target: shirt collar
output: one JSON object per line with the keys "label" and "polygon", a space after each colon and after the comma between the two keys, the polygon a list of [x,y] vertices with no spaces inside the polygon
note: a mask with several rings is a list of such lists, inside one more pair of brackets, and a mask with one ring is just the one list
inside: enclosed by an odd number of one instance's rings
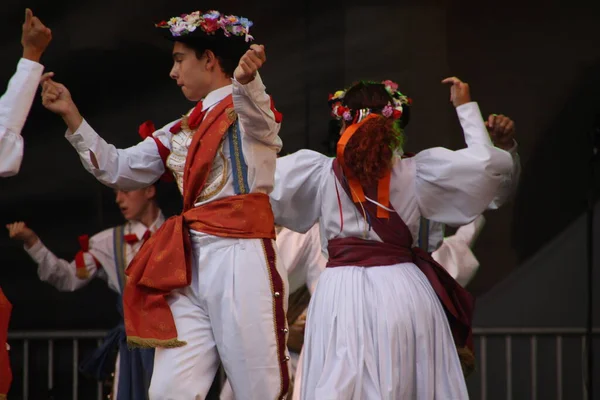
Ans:
{"label": "shirt collar", "polygon": [[204,111],[212,107],[229,95],[232,94],[232,86],[231,84],[212,91],[202,100],[203,111]]}
{"label": "shirt collar", "polygon": [[160,209],[156,218],[149,228],[139,221],[129,220],[128,222],[130,226],[130,233],[136,235],[140,241],[148,228],[153,235],[157,231],[164,222],[165,218],[161,210]]}

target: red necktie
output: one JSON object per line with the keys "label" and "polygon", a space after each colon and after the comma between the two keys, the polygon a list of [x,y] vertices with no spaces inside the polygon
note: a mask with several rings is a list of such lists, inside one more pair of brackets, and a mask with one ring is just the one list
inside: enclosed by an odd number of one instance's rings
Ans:
{"label": "red necktie", "polygon": [[[194,130],[198,128],[204,117],[206,109],[203,112],[203,106],[202,101],[199,101],[194,109],[188,118],[188,125],[190,130]],[[181,120],[174,125],[170,128],[170,132],[174,134],[178,133],[182,130],[181,126],[182,122]]]}
{"label": "red necktie", "polygon": [[[124,237],[125,242],[131,245],[132,245],[136,243],[140,240],[137,236],[136,234],[128,234],[124,235]],[[142,241],[144,242],[151,236],[151,232],[150,230],[146,230],[142,237]]]}
{"label": "red necktie", "polygon": [[145,242],[150,238],[151,234],[152,234],[150,230],[146,230],[146,231],[143,236],[142,238],[143,242]]}

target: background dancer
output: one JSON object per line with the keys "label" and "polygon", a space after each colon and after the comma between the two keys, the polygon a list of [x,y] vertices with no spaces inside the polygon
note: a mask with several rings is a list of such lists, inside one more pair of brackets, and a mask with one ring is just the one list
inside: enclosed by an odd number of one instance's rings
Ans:
{"label": "background dancer", "polygon": [[[505,175],[512,173],[512,161],[509,153],[493,147],[476,103],[471,102],[468,85],[453,77],[443,82],[452,83],[451,98],[464,131],[467,148],[458,151],[436,148],[421,152],[414,157],[402,159],[395,155],[402,146],[402,131],[409,119],[409,99],[400,93],[395,82],[358,83],[346,91],[336,92],[331,98],[333,114],[345,120],[336,159],[332,160],[313,151],[303,151],[278,159],[276,185],[271,197],[277,223],[298,231],[305,231],[320,217],[328,242],[329,261],[310,304],[307,324],[301,395],[303,399],[326,398],[362,399],[367,398],[432,398],[434,393],[443,393],[449,398],[464,398],[468,396],[457,349],[467,367],[472,367],[471,336],[472,298],[425,252],[413,246],[420,216],[456,225],[469,223],[490,204]],[[452,315],[450,324],[446,312]]]}

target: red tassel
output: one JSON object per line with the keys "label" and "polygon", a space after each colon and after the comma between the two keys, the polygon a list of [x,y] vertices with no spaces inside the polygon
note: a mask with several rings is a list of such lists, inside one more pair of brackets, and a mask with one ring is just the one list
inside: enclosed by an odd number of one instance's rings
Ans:
{"label": "red tassel", "polygon": [[89,250],[89,236],[87,235],[82,235],[78,237],[78,239],[80,246],[81,251],[86,252]]}
{"label": "red tassel", "polygon": [[143,122],[139,127],[138,132],[141,138],[144,139],[151,137],[155,142],[166,172],[162,175],[160,179],[165,182],[169,182],[174,180],[172,175],[170,174],[166,165],[166,162],[170,152],[163,144],[160,140],[156,138],[152,135],[156,130],[154,123],[150,120]]}
{"label": "red tassel", "polygon": [[76,255],[75,257],[76,271],[76,276],[80,279],[87,279],[89,276],[89,272],[88,272],[85,264],[84,255],[85,254],[83,251],[79,251]]}
{"label": "red tassel", "polygon": [[[87,270],[84,257],[84,254],[89,251],[89,235],[82,235],[77,238],[80,245],[80,251],[76,254],[75,258],[76,272],[76,276],[81,279],[85,279],[89,277],[89,273]],[[96,258],[92,256],[94,260],[97,269],[101,265]]]}
{"label": "red tassel", "polygon": [[278,111],[275,107],[274,102],[272,97],[270,95],[270,108],[274,115],[274,116],[276,123],[281,123],[283,117],[282,113]]}
{"label": "red tassel", "polygon": [[142,139],[146,139],[146,138],[151,136],[153,132],[155,132],[156,131],[154,123],[150,120],[143,122],[139,127],[138,132]]}

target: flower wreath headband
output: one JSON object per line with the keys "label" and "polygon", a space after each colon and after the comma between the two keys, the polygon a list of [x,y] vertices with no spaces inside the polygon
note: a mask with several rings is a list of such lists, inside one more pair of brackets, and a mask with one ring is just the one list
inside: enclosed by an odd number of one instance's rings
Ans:
{"label": "flower wreath headband", "polygon": [[[375,110],[370,109],[352,110],[342,104],[348,89],[336,91],[333,95],[329,94],[329,102],[332,108],[332,116],[339,120],[359,122]],[[388,102],[388,104],[381,109],[381,114],[387,118],[400,119],[403,113],[403,105],[412,105],[412,100],[408,97],[402,94],[398,89],[398,83],[388,80],[381,82],[392,98],[392,102]],[[368,84],[376,84],[380,82],[365,81]],[[355,111],[357,115],[353,115]]]}
{"label": "flower wreath headband", "polygon": [[172,18],[167,21],[162,21],[154,25],[158,28],[166,28],[170,30],[172,36],[177,37],[188,35],[199,28],[208,35],[214,35],[220,28],[223,32],[224,36],[228,37],[232,36],[245,36],[245,41],[248,42],[254,39],[249,33],[250,28],[254,23],[246,18],[230,15],[221,15],[219,11],[211,10],[204,14],[198,11]]}

